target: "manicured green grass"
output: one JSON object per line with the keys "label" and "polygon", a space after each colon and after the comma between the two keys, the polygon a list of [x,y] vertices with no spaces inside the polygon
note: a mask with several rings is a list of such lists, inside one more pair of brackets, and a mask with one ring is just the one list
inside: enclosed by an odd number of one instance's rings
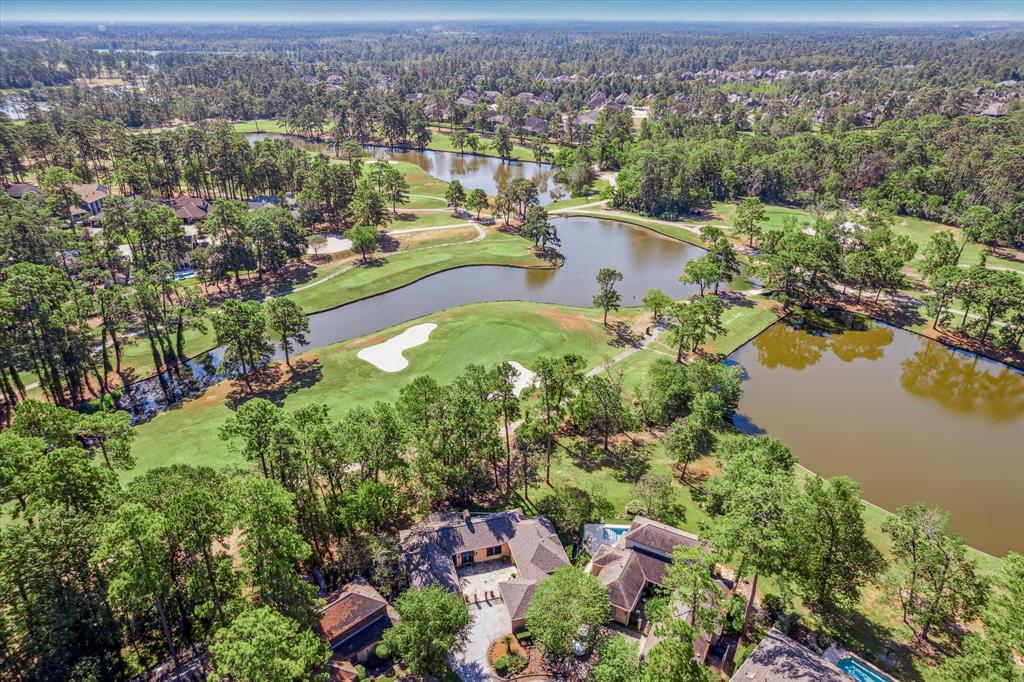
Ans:
{"label": "manicured green grass", "polygon": [[530,242],[520,237],[502,232],[492,232],[481,242],[454,245],[445,248],[411,252],[387,257],[387,263],[382,267],[359,267],[314,287],[293,292],[289,295],[308,313],[323,310],[398,287],[438,272],[460,266],[485,264],[535,267],[544,265],[530,253]]}
{"label": "manicured green grass", "polygon": [[570,215],[609,219],[646,228],[672,238],[704,248],[705,244],[700,239],[699,235],[684,227],[669,224],[665,221],[659,221],[619,211],[586,209],[579,211],[571,211]]}
{"label": "manicured green grass", "polygon": [[[802,209],[773,205],[765,205],[766,220],[761,226],[767,229],[781,229],[786,217],[795,217],[799,227],[813,225],[815,221],[813,216]],[[731,226],[735,218],[737,204],[730,202],[715,202],[712,206],[713,216],[711,222]]]}
{"label": "manicured green grass", "polygon": [[[393,216],[385,229],[392,231],[412,228],[431,227],[467,223],[467,220],[453,215],[447,210],[416,213],[404,210],[403,206],[398,206],[398,217]],[[486,211],[482,217],[487,215]]]}
{"label": "manicured green grass", "polygon": [[233,131],[244,134],[257,132],[268,133],[277,133],[286,134],[290,132],[287,128],[275,120],[271,119],[259,119],[256,120],[232,123]]}
{"label": "manicured green grass", "polygon": [[[488,366],[512,359],[530,368],[538,356],[576,352],[592,367],[618,351],[609,345],[610,336],[601,324],[599,311],[521,302],[473,304],[429,315],[359,339],[335,344],[299,357],[295,361],[319,361],[321,374],[314,381],[296,388],[283,401],[288,410],[318,402],[329,404],[335,419],[356,405],[368,405],[378,400],[394,401],[402,387],[421,374],[429,374],[442,383],[451,382],[470,362]],[[245,462],[217,437],[217,430],[229,413],[226,398],[236,387],[233,381],[213,386],[208,392],[139,426],[134,451],[138,466],[122,475],[127,480],[158,466],[180,463],[214,466],[246,466]],[[359,349],[389,339],[412,325],[427,322],[438,324],[427,343],[404,352],[411,366],[399,373],[386,373],[355,357]]]}
{"label": "manicured green grass", "polygon": [[[441,132],[435,130],[428,146],[431,150],[457,152],[461,151],[452,144],[450,134]],[[529,161],[537,161],[532,149],[524,145],[514,143],[511,156],[514,160]],[[476,154],[498,157],[498,155],[493,146],[493,140],[478,135],[481,145]],[[549,144],[549,148],[553,154],[558,149],[557,145]],[[465,152],[470,153],[470,149],[466,147]]]}

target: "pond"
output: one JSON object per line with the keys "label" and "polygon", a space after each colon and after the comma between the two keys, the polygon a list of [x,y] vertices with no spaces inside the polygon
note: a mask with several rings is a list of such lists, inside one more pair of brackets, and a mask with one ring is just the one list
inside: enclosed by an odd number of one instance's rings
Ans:
{"label": "pond", "polygon": [[824,476],[846,475],[859,482],[865,499],[890,511],[919,500],[951,512],[951,529],[965,537],[969,545],[999,556],[1010,550],[1024,553],[1024,374],[999,363],[961,352],[904,330],[861,318],[848,317],[844,326],[779,322],[730,356],[747,371],[737,424],[748,433],[767,433],[786,442],[804,467]]}
{"label": "pond", "polygon": [[[430,175],[446,182],[457,178],[468,190],[482,188],[491,196],[497,195],[499,185],[505,184],[517,177],[528,177],[538,188],[540,203],[544,205],[569,196],[568,191],[555,181],[555,171],[553,166],[534,162],[506,161],[492,157],[426,150],[398,149],[374,146],[366,148],[376,157],[411,163],[420,167]],[[268,133],[250,133],[245,136],[250,144],[262,139],[284,139],[303,149],[333,155],[334,149],[330,143],[314,141],[292,135]]]}
{"label": "pond", "polygon": [[[682,284],[678,279],[687,261],[703,254],[703,250],[644,229],[613,221],[579,217],[554,219],[562,244],[559,251],[566,256],[561,266],[553,269],[529,269],[495,266],[473,266],[444,271],[395,290],[312,315],[306,350],[361,336],[447,308],[486,301],[519,300],[589,307],[596,292],[595,274],[603,267],[613,267],[624,274],[618,288],[624,306],[638,306],[649,288],[661,288],[676,299],[696,293],[696,286]],[[147,380],[133,385],[126,403],[140,419],[149,416],[165,406],[157,380]],[[173,382],[183,390],[174,394],[180,399],[191,395],[191,388],[205,388],[213,378],[204,370],[200,372],[202,382],[189,377]],[[218,361],[216,352],[213,357],[205,356],[200,364],[207,366]]]}

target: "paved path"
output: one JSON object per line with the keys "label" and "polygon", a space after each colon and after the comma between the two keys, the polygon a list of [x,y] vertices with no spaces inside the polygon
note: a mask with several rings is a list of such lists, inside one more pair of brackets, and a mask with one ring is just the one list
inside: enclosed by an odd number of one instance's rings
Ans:
{"label": "paved path", "polygon": [[495,682],[499,679],[492,672],[486,656],[491,643],[498,638],[511,632],[511,622],[506,608],[500,599],[493,599],[489,601],[466,605],[473,620],[469,627],[469,638],[465,648],[461,653],[450,657],[450,662],[454,670],[464,682]]}
{"label": "paved path", "polygon": [[[639,346],[633,346],[624,350],[606,362],[593,368],[587,372],[587,376],[595,376],[613,365],[618,363],[639,351],[648,349],[651,344],[657,339],[663,330],[657,326],[652,333],[644,337],[644,338]],[[659,352],[654,349],[650,349]]]}

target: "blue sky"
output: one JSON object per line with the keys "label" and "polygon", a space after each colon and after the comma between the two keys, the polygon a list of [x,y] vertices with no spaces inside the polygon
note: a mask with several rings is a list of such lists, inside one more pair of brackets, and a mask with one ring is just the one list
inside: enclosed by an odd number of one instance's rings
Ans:
{"label": "blue sky", "polygon": [[503,2],[475,0],[1,0],[0,20],[87,21],[96,23],[115,21],[380,21],[537,20],[576,19],[612,21],[662,20],[667,21],[839,22],[1024,21],[1024,0],[583,0],[507,0]]}

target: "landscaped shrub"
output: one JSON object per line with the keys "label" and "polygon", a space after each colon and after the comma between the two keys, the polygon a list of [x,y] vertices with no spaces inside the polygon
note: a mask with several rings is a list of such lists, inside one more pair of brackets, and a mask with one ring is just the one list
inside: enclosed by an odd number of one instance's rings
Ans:
{"label": "landscaped shrub", "polygon": [[365,680],[367,677],[367,672],[365,666],[359,664],[355,664],[354,668],[358,680]]}
{"label": "landscaped shrub", "polygon": [[507,668],[510,673],[515,674],[525,669],[528,662],[525,657],[515,652],[512,652],[506,656]]}
{"label": "landscaped shrub", "polygon": [[766,593],[762,600],[762,607],[765,624],[772,625],[776,624],[785,612],[785,606],[782,598],[778,595],[771,593]]}
{"label": "landscaped shrub", "polygon": [[516,632],[516,637],[520,643],[523,643],[531,641],[533,637],[532,633],[528,629],[524,629],[517,633]]}
{"label": "landscaped shrub", "polygon": [[383,660],[389,658],[391,653],[387,646],[383,644],[378,644],[375,650],[375,656],[379,659]]}
{"label": "landscaped shrub", "polygon": [[500,675],[504,675],[508,667],[508,656],[503,656],[494,661],[494,668]]}

